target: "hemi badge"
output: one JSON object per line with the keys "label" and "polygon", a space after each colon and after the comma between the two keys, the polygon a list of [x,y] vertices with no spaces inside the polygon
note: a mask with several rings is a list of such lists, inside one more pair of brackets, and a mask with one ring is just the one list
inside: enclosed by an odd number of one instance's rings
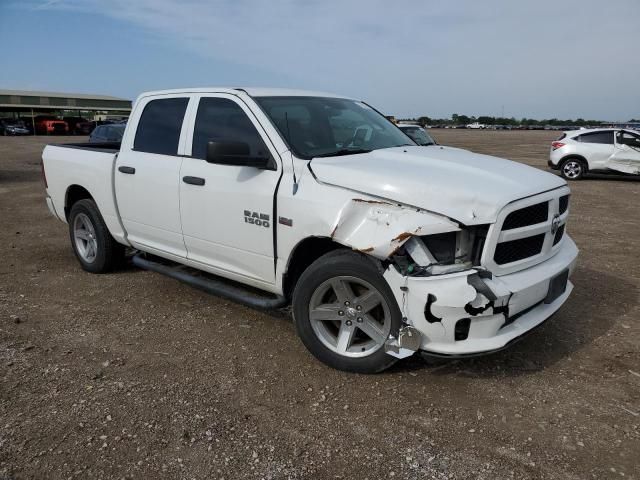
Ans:
{"label": "hemi badge", "polygon": [[279,223],[286,226],[290,226],[290,228],[293,224],[293,223],[292,219],[280,216],[279,219]]}

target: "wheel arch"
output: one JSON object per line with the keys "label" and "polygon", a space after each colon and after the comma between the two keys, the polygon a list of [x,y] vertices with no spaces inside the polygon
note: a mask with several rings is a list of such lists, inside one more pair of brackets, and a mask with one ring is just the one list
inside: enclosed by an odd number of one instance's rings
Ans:
{"label": "wheel arch", "polygon": [[93,196],[91,194],[86,188],[82,186],[77,184],[73,184],[68,187],[65,194],[64,210],[67,221],[69,220],[69,214],[74,204],[78,201],[84,199],[90,199],[95,201]]}
{"label": "wheel arch", "polygon": [[325,254],[335,250],[348,248],[328,237],[314,236],[304,238],[298,242],[291,252],[288,259],[286,269],[283,275],[283,294],[290,300],[297,282],[302,274],[312,263]]}

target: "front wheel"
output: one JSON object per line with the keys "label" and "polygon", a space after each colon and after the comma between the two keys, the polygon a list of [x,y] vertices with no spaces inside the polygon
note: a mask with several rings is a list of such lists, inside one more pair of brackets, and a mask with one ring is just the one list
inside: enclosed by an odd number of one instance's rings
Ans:
{"label": "front wheel", "polygon": [[82,199],[73,204],[69,216],[69,232],[73,250],[83,269],[92,273],[106,273],[119,266],[124,257],[124,247],[113,239],[94,201],[90,199]]}
{"label": "front wheel", "polygon": [[384,344],[390,334],[396,335],[401,325],[401,313],[391,290],[374,263],[364,255],[341,249],[322,256],[306,269],[297,283],[293,297],[293,310],[296,329],[303,343],[317,359],[336,369],[360,373],[377,373],[391,366],[397,360],[384,352]]}
{"label": "front wheel", "polygon": [[582,179],[587,170],[587,168],[585,164],[582,160],[574,158],[570,158],[563,161],[560,167],[561,176],[568,180],[577,180]]}

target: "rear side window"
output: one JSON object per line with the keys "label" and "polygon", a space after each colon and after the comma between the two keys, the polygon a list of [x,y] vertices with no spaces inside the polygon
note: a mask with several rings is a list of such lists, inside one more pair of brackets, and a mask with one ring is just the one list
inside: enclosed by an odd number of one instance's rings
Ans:
{"label": "rear side window", "polygon": [[194,129],[192,149],[192,157],[206,159],[207,146],[210,141],[242,142],[249,145],[251,157],[268,157],[269,153],[254,125],[239,105],[229,99],[209,97],[201,98],[198,108]]}
{"label": "rear side window", "polygon": [[583,134],[575,139],[583,143],[611,144],[612,146],[614,143],[614,138],[613,131],[604,131],[600,132],[596,132]]}
{"label": "rear side window", "polygon": [[178,151],[178,146],[182,124],[189,98],[171,98],[150,101],[145,107],[139,121],[134,142],[134,150],[144,152],[171,155],[176,155]]}

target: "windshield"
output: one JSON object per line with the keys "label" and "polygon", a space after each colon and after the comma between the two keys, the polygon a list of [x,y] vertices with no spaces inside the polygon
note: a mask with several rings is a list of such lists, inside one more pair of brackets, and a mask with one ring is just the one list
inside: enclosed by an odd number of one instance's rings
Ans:
{"label": "windshield", "polygon": [[400,129],[409,136],[413,140],[419,145],[424,146],[430,145],[434,145],[435,143],[434,141],[425,130],[419,127],[404,127]]}
{"label": "windshield", "polygon": [[348,99],[321,97],[259,97],[255,99],[279,131],[295,155],[301,158],[308,159],[321,156],[343,155],[367,152],[373,150],[414,144],[409,138],[383,116],[364,103]]}

